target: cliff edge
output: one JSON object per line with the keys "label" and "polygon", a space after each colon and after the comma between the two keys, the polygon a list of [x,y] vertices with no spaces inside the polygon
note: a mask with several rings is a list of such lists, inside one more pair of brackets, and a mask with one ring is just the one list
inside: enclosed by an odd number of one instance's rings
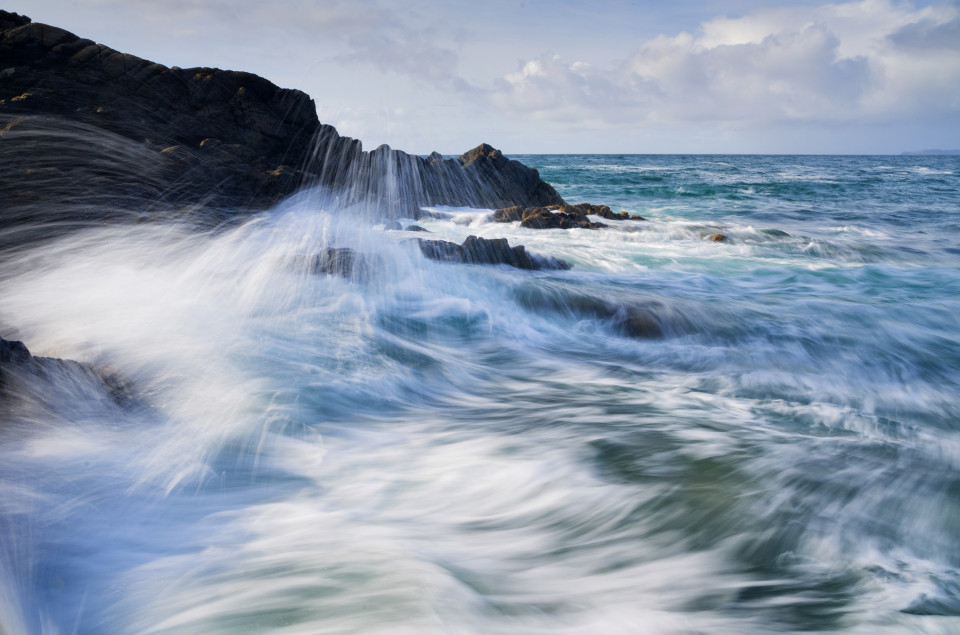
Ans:
{"label": "cliff edge", "polygon": [[456,159],[415,156],[383,146],[366,153],[358,140],[340,136],[332,126],[319,123],[313,99],[301,91],[281,88],[255,74],[202,67],[185,69],[165,66],[117,51],[54,26],[36,23],[24,16],[0,10],[0,227],[21,223],[51,203],[63,217],[86,221],[139,206],[148,211],[175,208],[191,210],[263,209],[303,186],[318,184],[344,194],[348,202],[372,204],[383,216],[417,215],[424,205],[465,205],[488,208],[563,204],[561,197],[532,170],[484,143]]}

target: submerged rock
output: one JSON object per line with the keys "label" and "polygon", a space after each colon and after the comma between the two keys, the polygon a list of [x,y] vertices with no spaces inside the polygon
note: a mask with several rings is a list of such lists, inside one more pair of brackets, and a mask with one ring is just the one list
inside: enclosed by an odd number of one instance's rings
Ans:
{"label": "submerged rock", "polygon": [[548,312],[574,320],[588,320],[595,321],[615,333],[626,337],[643,339],[660,338],[695,331],[692,321],[676,308],[656,299],[607,298],[594,296],[579,289],[560,286],[553,282],[548,286],[538,284],[518,288],[515,292],[518,303],[528,309],[540,313]]}
{"label": "submerged rock", "polygon": [[94,403],[105,401],[120,406],[130,405],[134,399],[134,392],[130,382],[111,369],[69,360],[33,356],[23,342],[0,339],[0,404],[8,411],[28,412],[43,408],[79,405],[87,401]]}
{"label": "submerged rock", "polygon": [[430,259],[445,262],[468,264],[505,264],[519,269],[536,270],[546,269],[557,270],[567,270],[572,266],[565,261],[551,257],[526,253],[525,247],[521,245],[510,247],[506,238],[487,239],[470,235],[461,245],[449,241],[418,239],[418,244],[424,256]]}
{"label": "submerged rock", "polygon": [[711,235],[710,234],[709,239],[714,242],[724,242],[728,240],[725,234],[719,233],[715,233]]}
{"label": "submerged rock", "polygon": [[370,257],[363,254],[359,254],[355,249],[346,247],[329,247],[322,249],[318,254],[302,254],[292,257],[288,262],[289,268],[298,273],[304,273],[312,275],[331,275],[349,278],[362,273],[367,274],[371,266]]}

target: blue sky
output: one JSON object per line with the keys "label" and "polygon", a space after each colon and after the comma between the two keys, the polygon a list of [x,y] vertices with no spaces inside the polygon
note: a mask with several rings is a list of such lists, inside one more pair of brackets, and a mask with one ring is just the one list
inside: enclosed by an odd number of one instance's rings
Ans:
{"label": "blue sky", "polygon": [[458,153],[485,141],[509,153],[566,152],[657,153],[897,153],[903,150],[960,147],[960,0],[932,2],[882,0],[762,2],[755,0],[699,1],[665,4],[648,0],[463,1],[408,0],[402,4],[367,0],[5,0],[3,7],[165,65],[208,66],[255,72],[282,86],[302,89],[316,100],[320,120],[362,140],[368,149],[383,143],[412,152]]}

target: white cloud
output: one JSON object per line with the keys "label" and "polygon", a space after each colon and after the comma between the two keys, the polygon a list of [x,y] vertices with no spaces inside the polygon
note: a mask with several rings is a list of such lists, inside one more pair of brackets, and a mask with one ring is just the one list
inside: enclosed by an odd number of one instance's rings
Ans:
{"label": "white cloud", "polygon": [[294,43],[337,64],[363,65],[374,71],[396,73],[423,80],[451,80],[457,75],[458,55],[452,46],[444,44],[429,20],[417,20],[417,14],[408,9],[400,10],[378,0],[287,0],[272,2],[257,0],[90,0],[105,8],[133,12],[137,20],[169,29],[168,34],[182,41],[202,39],[222,43],[246,39],[253,50],[265,49],[265,44]]}
{"label": "white cloud", "polygon": [[921,8],[888,0],[863,0],[858,2],[757,10],[739,18],[718,17],[703,23],[698,34],[663,35],[639,44],[630,56],[604,68],[565,61],[561,55],[547,54],[521,64],[520,70],[497,81],[490,96],[492,103],[512,114],[557,121],[581,120],[594,125],[621,126],[629,122],[713,122],[732,125],[767,125],[782,122],[876,122],[899,117],[939,117],[960,111],[960,11],[956,2]]}
{"label": "white cloud", "polygon": [[[6,0],[7,7],[147,59],[178,66],[208,65],[257,73],[282,86],[300,88],[315,98],[322,118],[373,147],[383,142],[413,151],[460,151],[484,140],[514,151],[878,151],[955,146],[960,129],[960,0],[804,0],[693,0],[668,6],[648,0],[585,0],[467,3],[412,0],[402,6],[382,0]],[[755,7],[738,16],[717,15],[726,7]],[[650,25],[664,25],[660,36]]]}

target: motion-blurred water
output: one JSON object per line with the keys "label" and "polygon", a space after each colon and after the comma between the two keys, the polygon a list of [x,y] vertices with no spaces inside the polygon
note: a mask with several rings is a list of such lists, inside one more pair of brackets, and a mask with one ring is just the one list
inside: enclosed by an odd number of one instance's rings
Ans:
{"label": "motion-blurred water", "polygon": [[[418,220],[435,238],[498,237],[574,263],[571,271],[527,272],[504,267],[451,265],[424,260],[410,234],[366,224],[320,193],[309,190],[239,227],[208,233],[167,225],[96,226],[16,254],[0,270],[0,336],[25,341],[33,353],[107,365],[130,379],[139,397],[124,408],[66,393],[5,415],[0,440],[0,633],[721,633],[822,631],[955,633],[960,628],[960,158],[949,157],[520,156],[571,202],[590,201],[644,216],[648,222],[610,221],[606,230],[533,230],[488,221],[489,210],[442,209],[445,218]],[[296,266],[296,257],[331,247],[354,247],[366,263],[346,277],[317,275]],[[617,324],[637,309],[661,332],[658,337],[628,338]]]}

